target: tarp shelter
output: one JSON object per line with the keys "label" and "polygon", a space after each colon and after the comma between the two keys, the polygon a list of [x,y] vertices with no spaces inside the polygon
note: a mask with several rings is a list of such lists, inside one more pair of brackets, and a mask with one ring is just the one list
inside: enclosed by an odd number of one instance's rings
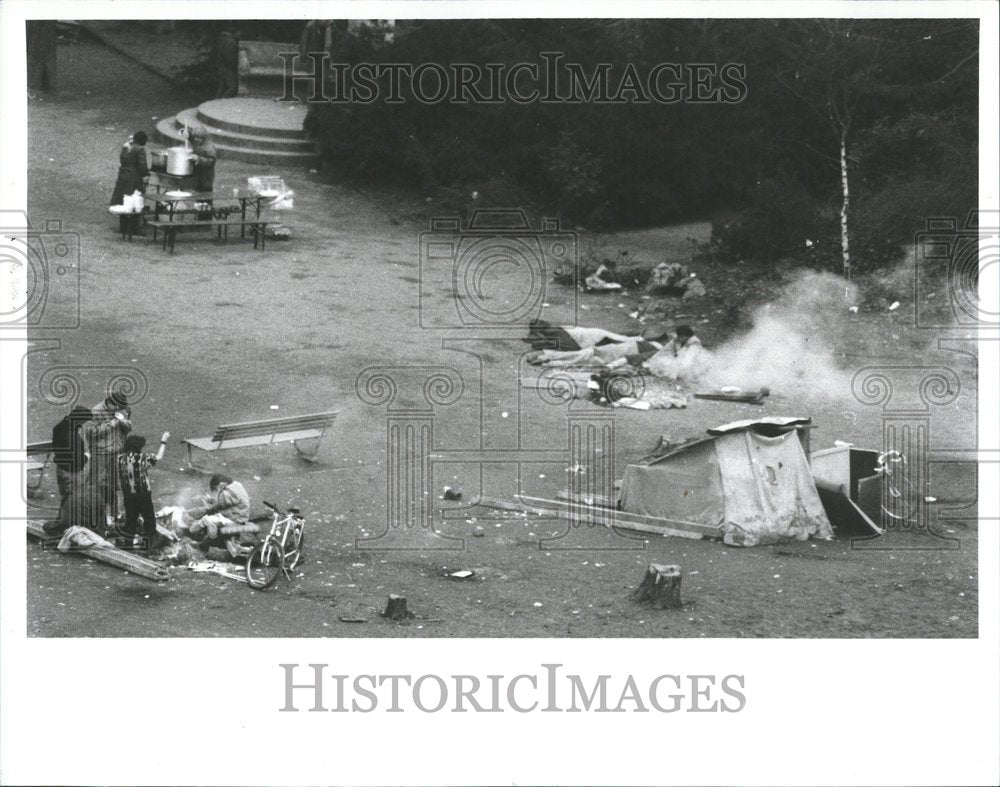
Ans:
{"label": "tarp shelter", "polygon": [[751,546],[817,537],[829,540],[834,534],[815,486],[806,454],[810,418],[766,418],[732,423],[708,430],[708,436],[682,445],[626,469],[621,490],[620,508],[627,512],[722,526],[724,543],[736,546]]}

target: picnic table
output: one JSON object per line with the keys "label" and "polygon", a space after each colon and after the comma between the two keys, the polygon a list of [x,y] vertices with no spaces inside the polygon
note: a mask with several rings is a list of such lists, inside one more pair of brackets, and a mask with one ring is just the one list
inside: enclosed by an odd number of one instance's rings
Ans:
{"label": "picnic table", "polygon": [[[271,198],[252,191],[241,189],[234,189],[230,191],[195,192],[147,192],[144,197],[146,201],[154,205],[153,212],[154,218],[158,220],[163,213],[171,221],[176,215],[197,214],[204,212],[193,207],[196,203],[206,203],[213,208],[217,202],[231,204],[238,203],[241,219],[245,221],[247,209],[252,203],[255,210],[254,218],[259,218],[263,201]],[[192,207],[187,207],[190,202]]]}
{"label": "picnic table", "polygon": [[[146,222],[153,227],[155,242],[158,231],[163,230],[163,245],[173,251],[177,230],[198,227],[216,227],[219,237],[228,237],[228,228],[239,224],[241,237],[245,237],[248,226],[254,236],[254,247],[264,248],[266,220],[261,218],[262,203],[271,198],[250,190],[234,189],[230,191],[147,193],[144,198],[153,205],[152,218]],[[250,207],[254,210],[252,218],[246,218]],[[238,212],[239,220],[230,219]]]}

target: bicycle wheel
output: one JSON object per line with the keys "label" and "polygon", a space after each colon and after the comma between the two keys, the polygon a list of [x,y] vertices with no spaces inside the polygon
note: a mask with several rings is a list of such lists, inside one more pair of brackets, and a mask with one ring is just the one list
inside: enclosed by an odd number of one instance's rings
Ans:
{"label": "bicycle wheel", "polygon": [[280,545],[273,540],[269,539],[256,546],[246,563],[246,574],[249,585],[254,589],[263,590],[272,586],[277,580],[281,572],[284,561],[284,553]]}

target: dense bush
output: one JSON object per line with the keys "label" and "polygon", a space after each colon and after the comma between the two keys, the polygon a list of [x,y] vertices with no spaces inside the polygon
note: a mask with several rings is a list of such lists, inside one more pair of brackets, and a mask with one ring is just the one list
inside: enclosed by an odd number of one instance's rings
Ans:
{"label": "dense bush", "polygon": [[[848,220],[855,266],[861,270],[887,264],[929,215],[963,215],[975,206],[978,78],[974,56],[979,40],[975,20],[734,20],[495,19],[489,20],[397,20],[395,39],[384,46],[357,33],[339,46],[338,59],[349,62],[436,64],[541,63],[541,52],[556,52],[588,73],[600,63],[610,64],[615,85],[629,67],[644,75],[662,63],[737,65],[744,74],[747,92],[736,102],[517,103],[507,100],[492,105],[416,101],[404,79],[402,103],[374,102],[312,104],[307,122],[330,174],[365,184],[394,184],[463,211],[478,206],[533,207],[592,230],[654,225],[715,216],[714,252],[729,259],[785,260],[832,270],[840,263],[841,139],[846,140],[852,205]],[[302,22],[241,22],[243,36],[297,41]],[[199,38],[206,59],[224,22],[186,22],[183,29]]]}

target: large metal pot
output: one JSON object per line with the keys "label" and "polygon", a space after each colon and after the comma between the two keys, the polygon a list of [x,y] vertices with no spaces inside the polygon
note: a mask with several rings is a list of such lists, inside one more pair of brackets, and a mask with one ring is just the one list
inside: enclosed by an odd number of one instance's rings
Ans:
{"label": "large metal pot", "polygon": [[150,149],[150,170],[157,172],[166,172],[168,160],[168,155],[165,150],[155,149]]}
{"label": "large metal pot", "polygon": [[186,176],[192,174],[193,170],[193,165],[190,158],[191,152],[189,149],[183,146],[170,147],[167,151],[167,166],[166,170],[168,174],[179,176]]}

